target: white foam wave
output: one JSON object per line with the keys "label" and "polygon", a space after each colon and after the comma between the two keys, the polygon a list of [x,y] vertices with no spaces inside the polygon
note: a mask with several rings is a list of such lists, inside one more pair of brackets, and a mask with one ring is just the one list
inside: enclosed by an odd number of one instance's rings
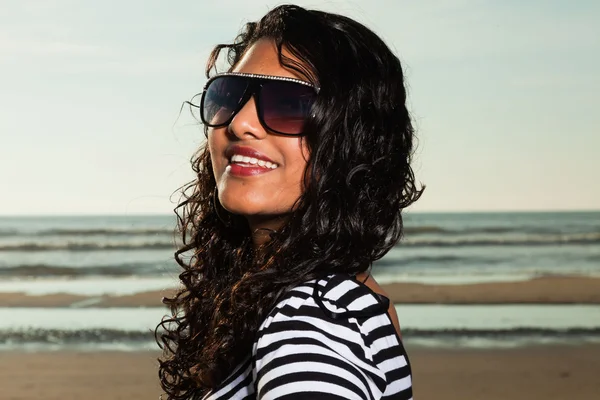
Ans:
{"label": "white foam wave", "polygon": [[[600,307],[593,305],[401,305],[396,307],[402,329],[439,330],[459,329],[468,330],[494,330],[524,328],[557,329],[582,328],[600,328]],[[164,315],[168,315],[168,309],[159,307],[145,308],[132,308],[18,308],[0,308],[0,330],[31,329],[79,330],[88,329],[115,329],[127,331],[146,331],[153,330]]]}
{"label": "white foam wave", "polygon": [[0,293],[14,293],[21,292],[31,295],[37,295],[56,294],[60,293],[93,296],[106,295],[129,295],[149,291],[173,288],[178,286],[178,278],[161,277],[151,278],[128,277],[126,278],[112,278],[84,279],[67,280],[53,279],[26,280],[10,281],[0,282]]}

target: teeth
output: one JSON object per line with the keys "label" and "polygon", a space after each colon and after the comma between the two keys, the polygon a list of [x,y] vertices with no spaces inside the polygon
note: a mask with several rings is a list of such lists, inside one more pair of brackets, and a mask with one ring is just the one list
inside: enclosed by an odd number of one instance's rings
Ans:
{"label": "teeth", "polygon": [[251,157],[248,157],[236,154],[231,157],[230,163],[241,163],[254,165],[258,165],[262,167],[273,169],[278,168],[277,164]]}

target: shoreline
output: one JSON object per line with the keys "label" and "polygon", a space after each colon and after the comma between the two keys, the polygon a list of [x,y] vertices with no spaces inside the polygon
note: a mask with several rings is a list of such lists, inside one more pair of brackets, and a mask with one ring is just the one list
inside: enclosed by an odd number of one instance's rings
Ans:
{"label": "shoreline", "polygon": [[[580,276],[545,276],[524,281],[457,284],[428,284],[409,282],[390,283],[380,285],[395,305],[410,304],[494,305],[492,304],[568,305],[600,304],[600,278]],[[161,297],[174,295],[175,289],[164,290],[154,290],[124,295],[85,295],[64,293],[35,295],[22,292],[0,292],[0,307],[48,307],[52,308],[63,307],[77,308],[96,307],[104,308],[123,307],[162,307]]]}
{"label": "shoreline", "polygon": [[[408,340],[406,346],[408,355],[411,362],[414,394],[419,400],[438,399],[453,400],[476,399],[497,400],[509,398],[513,400],[539,399],[552,400],[575,398],[582,400],[596,399],[600,389],[600,382],[597,378],[597,372],[600,368],[600,345],[592,344],[572,346],[544,345],[515,349],[429,349],[412,346]],[[31,353],[16,351],[6,351],[0,358],[0,384],[7,399],[43,398],[49,400],[69,398],[84,398],[92,400],[109,398],[138,399],[158,398],[161,392],[158,377],[158,363],[159,351],[131,352],[88,352],[66,351]]]}

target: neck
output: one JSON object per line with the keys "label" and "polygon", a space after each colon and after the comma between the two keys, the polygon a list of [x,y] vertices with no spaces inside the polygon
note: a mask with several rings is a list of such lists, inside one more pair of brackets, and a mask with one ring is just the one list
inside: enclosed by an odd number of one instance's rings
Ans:
{"label": "neck", "polygon": [[270,239],[270,234],[274,231],[276,231],[282,227],[286,218],[281,215],[276,216],[252,216],[247,217],[254,247],[257,248],[267,243]]}

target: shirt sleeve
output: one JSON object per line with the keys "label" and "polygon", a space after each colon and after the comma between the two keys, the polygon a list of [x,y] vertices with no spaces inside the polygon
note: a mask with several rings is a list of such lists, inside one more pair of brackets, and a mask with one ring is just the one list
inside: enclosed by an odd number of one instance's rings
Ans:
{"label": "shirt sleeve", "polygon": [[336,321],[325,318],[317,307],[284,307],[278,313],[268,318],[260,329],[254,346],[255,362],[254,372],[258,400],[285,399],[289,400],[312,399],[342,399],[373,400],[380,399],[386,387],[385,375],[369,358],[370,350],[366,345],[358,327],[347,320]]}

